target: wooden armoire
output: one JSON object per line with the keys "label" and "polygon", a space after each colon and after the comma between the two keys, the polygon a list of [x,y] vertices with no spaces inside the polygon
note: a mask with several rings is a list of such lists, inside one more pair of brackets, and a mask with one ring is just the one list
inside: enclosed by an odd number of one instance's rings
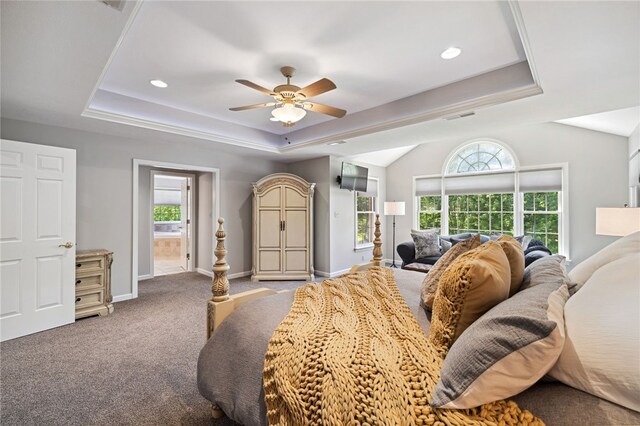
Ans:
{"label": "wooden armoire", "polygon": [[310,183],[296,175],[285,173],[277,173],[265,177],[253,184],[253,254],[252,281],[267,280],[312,280],[314,272],[313,265],[313,198],[315,183]]}

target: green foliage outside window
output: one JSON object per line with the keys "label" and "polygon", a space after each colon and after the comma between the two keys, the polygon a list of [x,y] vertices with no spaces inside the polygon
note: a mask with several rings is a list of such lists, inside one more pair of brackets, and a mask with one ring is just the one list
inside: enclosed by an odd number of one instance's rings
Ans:
{"label": "green foliage outside window", "polygon": [[524,210],[523,214],[524,218],[524,233],[543,242],[553,253],[557,253],[559,246],[559,211],[558,207],[559,201],[559,196],[558,192],[539,192],[535,193],[523,193]]}
{"label": "green foliage outside window", "polygon": [[374,237],[373,235],[373,231],[375,208],[375,197],[367,196],[358,196],[356,198],[357,223],[356,242],[357,245],[361,245],[373,242]]}
{"label": "green foliage outside window", "polygon": [[[514,202],[514,193],[488,194],[448,195],[448,234],[465,233],[469,232],[489,235],[495,233],[513,235],[515,229]],[[524,234],[540,240],[554,253],[558,253],[559,247],[559,225],[560,217],[558,192],[523,193],[523,228]],[[418,213],[420,229],[441,228],[441,217],[443,209],[441,196],[420,196],[419,201],[419,209]]]}
{"label": "green foliage outside window", "polygon": [[179,221],[181,220],[181,210],[179,205],[154,205],[154,222]]}
{"label": "green foliage outside window", "polygon": [[372,224],[373,222],[372,217],[373,215],[369,213],[358,213],[357,218],[357,245],[367,244],[373,241],[372,232]]}
{"label": "green foliage outside window", "polygon": [[419,229],[441,228],[441,219],[442,201],[441,196],[420,196],[419,217]]}
{"label": "green foliage outside window", "polygon": [[487,234],[500,233],[509,235],[513,235],[514,227],[514,193],[505,193],[503,194],[486,194],[452,195],[448,196],[448,204],[449,234],[464,233],[469,232]]}

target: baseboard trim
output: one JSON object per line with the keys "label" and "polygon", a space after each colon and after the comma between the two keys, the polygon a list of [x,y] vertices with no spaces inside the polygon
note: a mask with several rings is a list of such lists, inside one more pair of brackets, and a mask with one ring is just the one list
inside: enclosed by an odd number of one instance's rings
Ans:
{"label": "baseboard trim", "polygon": [[113,298],[113,303],[115,303],[119,302],[133,299],[133,297],[132,293],[127,294],[115,296]]}
{"label": "baseboard trim", "polygon": [[154,278],[154,276],[150,274],[145,274],[147,275],[142,275],[138,276],[138,281],[142,281]]}
{"label": "baseboard trim", "polygon": [[251,271],[245,271],[243,272],[242,272],[231,274],[228,275],[228,279],[232,279],[246,277],[251,275]]}
{"label": "baseboard trim", "polygon": [[196,272],[207,276],[209,277],[213,277],[213,275],[212,271],[207,270],[202,268],[196,268]]}
{"label": "baseboard trim", "polygon": [[325,278],[332,278],[341,275],[350,271],[350,268],[346,268],[348,269],[345,269],[328,273],[329,272],[320,271],[317,270],[313,273],[317,276]]}

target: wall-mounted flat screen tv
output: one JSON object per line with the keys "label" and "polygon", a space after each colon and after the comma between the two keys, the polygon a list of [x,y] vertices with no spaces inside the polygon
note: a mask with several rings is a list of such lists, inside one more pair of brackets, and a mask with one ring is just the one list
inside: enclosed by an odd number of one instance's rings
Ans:
{"label": "wall-mounted flat screen tv", "polygon": [[347,189],[353,191],[366,192],[367,190],[368,169],[364,167],[359,166],[345,162],[342,162],[341,176],[338,176],[338,181],[341,189]]}

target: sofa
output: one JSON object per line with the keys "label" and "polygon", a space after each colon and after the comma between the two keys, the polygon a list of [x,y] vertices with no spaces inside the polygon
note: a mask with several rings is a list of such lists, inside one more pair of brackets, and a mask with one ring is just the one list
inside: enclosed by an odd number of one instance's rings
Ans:
{"label": "sofa", "polygon": [[[415,258],[416,254],[415,245],[413,241],[404,242],[398,245],[396,250],[402,261],[401,267],[404,269],[418,270],[424,272],[428,272],[430,265],[434,265],[439,259],[450,247],[475,235],[474,233],[461,233],[445,236],[439,236],[440,250],[440,255]],[[516,240],[522,244],[525,256],[525,266],[527,266],[539,258],[551,255],[551,251],[539,240],[525,236],[516,236]],[[481,244],[491,239],[496,239],[501,235],[480,235]]]}

